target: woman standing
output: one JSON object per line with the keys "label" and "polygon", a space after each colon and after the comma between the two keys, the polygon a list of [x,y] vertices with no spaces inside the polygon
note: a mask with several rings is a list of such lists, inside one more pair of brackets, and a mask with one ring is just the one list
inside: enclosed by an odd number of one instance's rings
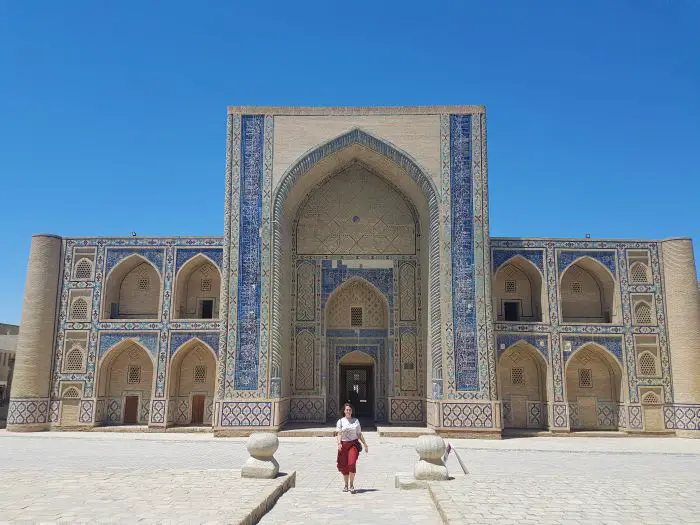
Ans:
{"label": "woman standing", "polygon": [[359,442],[361,441],[366,453],[368,453],[368,447],[362,434],[359,419],[352,417],[353,409],[352,404],[346,403],[344,406],[344,417],[339,419],[336,426],[338,451],[337,458],[337,468],[342,473],[344,480],[344,485],[343,492],[348,492],[355,493],[354,482],[356,471],[356,462],[361,449]]}

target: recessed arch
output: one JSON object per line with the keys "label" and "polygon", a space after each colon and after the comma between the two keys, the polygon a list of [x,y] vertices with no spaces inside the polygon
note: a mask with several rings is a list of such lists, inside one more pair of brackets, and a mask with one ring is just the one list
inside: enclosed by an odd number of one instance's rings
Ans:
{"label": "recessed arch", "polygon": [[[353,297],[350,297],[353,288],[358,288],[363,301],[375,311],[377,308],[376,301],[381,303],[382,312],[374,312],[378,315],[381,315],[381,322],[371,322],[367,324],[367,320],[372,318],[365,318],[358,328],[378,328],[387,329],[389,320],[389,304],[386,296],[373,284],[369,281],[359,276],[353,276],[342,283],[331,292],[326,302],[324,310],[325,325],[326,329],[341,328],[351,328],[356,326],[352,324],[351,313],[349,310],[352,306],[363,307],[360,303],[351,305]],[[342,320],[342,312],[333,312],[337,305],[338,309],[345,307],[348,311],[344,312],[350,322],[344,323],[338,322]],[[363,294],[361,290],[365,290],[370,294]],[[339,303],[349,303],[347,304],[337,304]]]}
{"label": "recessed arch", "polygon": [[614,323],[619,321],[619,302],[618,283],[611,271],[598,261],[588,256],[583,256],[578,258],[565,268],[559,280],[561,320],[565,323]]}
{"label": "recessed arch", "polygon": [[[311,190],[346,166],[360,164],[387,182],[407,199],[418,215],[417,232],[428,232],[420,237],[420,266],[428,275],[420,280],[422,297],[427,298],[421,321],[432,351],[432,378],[442,378],[442,360],[440,326],[440,281],[439,194],[430,176],[413,158],[393,145],[356,128],[306,152],[289,167],[273,190],[272,201],[272,283],[283,283],[282,277],[292,273],[292,262],[294,221],[301,206]],[[273,291],[271,298],[271,378],[279,378],[284,370],[290,369],[286,356],[282,355],[281,348],[291,347],[293,320],[289,319],[291,291],[281,284],[278,291]],[[283,390],[289,382],[282,378]]]}
{"label": "recessed arch", "polygon": [[514,255],[497,268],[493,278],[492,287],[494,318],[499,321],[541,322],[543,318],[543,312],[547,311],[547,298],[546,289],[543,285],[543,277],[538,267],[526,258],[520,255]]}
{"label": "recessed arch", "polygon": [[615,355],[603,346],[594,342],[584,344],[571,353],[566,362],[565,369],[567,399],[570,411],[571,427],[575,430],[610,430],[619,428],[619,407],[624,401],[623,367]]}
{"label": "recessed arch", "polygon": [[105,282],[102,304],[102,318],[106,320],[113,319],[132,319],[157,320],[161,309],[162,295],[162,278],[159,271],[152,262],[139,254],[132,254],[118,262],[107,275]]}
{"label": "recessed arch", "polygon": [[171,407],[168,413],[168,423],[179,425],[210,425],[212,421],[212,409],[217,371],[216,366],[217,358],[216,353],[208,344],[197,337],[193,337],[178,347],[172,355],[168,366],[167,381],[167,397]]}
{"label": "recessed arch", "polygon": [[175,276],[174,291],[172,306],[172,314],[174,319],[219,319],[220,292],[221,288],[221,272],[216,262],[203,253],[199,253],[188,260],[179,268]]}
{"label": "recessed arch", "polygon": [[96,391],[98,397],[106,404],[106,424],[147,424],[150,405],[155,379],[156,363],[150,352],[138,340],[128,338],[118,342],[107,351],[98,362]]}
{"label": "recessed arch", "polygon": [[503,404],[503,428],[545,428],[547,419],[547,382],[548,368],[547,363],[541,353],[527,341],[519,340],[514,343],[504,350],[497,361],[498,379],[498,394]]}

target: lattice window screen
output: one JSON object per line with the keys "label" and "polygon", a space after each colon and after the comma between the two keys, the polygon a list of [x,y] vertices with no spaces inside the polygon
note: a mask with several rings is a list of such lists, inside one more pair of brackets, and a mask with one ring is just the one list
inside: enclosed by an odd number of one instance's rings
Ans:
{"label": "lattice window screen", "polygon": [[127,382],[130,384],[136,384],[141,382],[141,367],[137,365],[129,365],[128,371]]}
{"label": "lattice window screen", "polygon": [[81,320],[85,320],[89,319],[88,314],[88,303],[84,298],[80,297],[73,301],[71,305],[70,316],[71,319]]}
{"label": "lattice window screen", "polygon": [[647,325],[652,324],[652,316],[651,307],[647,303],[641,302],[636,305],[634,310],[635,314],[635,318],[637,323]]}
{"label": "lattice window screen", "polygon": [[513,294],[516,293],[517,288],[515,280],[506,280],[505,283],[505,293]]}
{"label": "lattice window screen", "polygon": [[630,275],[632,283],[644,283],[648,282],[648,270],[646,265],[642,263],[638,262],[633,264],[630,268]]}
{"label": "lattice window screen", "polygon": [[206,382],[206,365],[196,365],[194,368],[194,383],[198,384],[202,384]]}
{"label": "lattice window screen", "polygon": [[363,322],[363,309],[360,307],[351,307],[351,326],[362,326]]}
{"label": "lattice window screen", "polygon": [[576,294],[578,295],[583,294],[583,286],[581,282],[579,281],[575,281],[571,282],[571,292],[572,294]]}
{"label": "lattice window screen", "polygon": [[511,369],[511,383],[514,385],[521,385],[525,384],[524,369],[519,367]]}
{"label": "lattice window screen", "polygon": [[656,358],[651,353],[647,352],[643,352],[639,357],[639,375],[646,376],[656,376],[657,374]]}
{"label": "lattice window screen", "polygon": [[82,370],[83,364],[83,354],[81,350],[77,348],[72,348],[68,353],[66,357],[66,363],[65,368],[66,372],[78,372]]}
{"label": "lattice window screen", "polygon": [[76,388],[69,388],[64,392],[63,397],[65,399],[80,399],[80,394]]}
{"label": "lattice window screen", "polygon": [[579,368],[579,388],[593,388],[592,379],[592,369],[584,368]]}
{"label": "lattice window screen", "polygon": [[150,289],[150,279],[146,278],[139,278],[138,281],[138,289],[144,291],[146,291]]}
{"label": "lattice window screen", "polygon": [[201,282],[200,290],[203,292],[210,292],[212,289],[212,280],[208,278],[206,279],[202,279]]}
{"label": "lattice window screen", "polygon": [[76,264],[74,274],[76,279],[90,279],[92,275],[92,262],[89,260],[84,258],[79,260]]}

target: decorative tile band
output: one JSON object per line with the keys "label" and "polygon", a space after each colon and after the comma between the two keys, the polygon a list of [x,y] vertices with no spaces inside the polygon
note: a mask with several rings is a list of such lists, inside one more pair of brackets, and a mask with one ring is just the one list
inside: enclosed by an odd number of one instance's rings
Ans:
{"label": "decorative tile band", "polygon": [[505,263],[514,257],[519,256],[531,262],[544,274],[544,251],[540,249],[493,249],[493,271],[494,273]]}
{"label": "decorative tile band", "polygon": [[461,428],[486,429],[494,427],[493,411],[493,407],[491,403],[481,403],[474,402],[470,403],[442,403],[442,413],[443,427],[452,428]]}
{"label": "decorative tile band", "polygon": [[547,335],[519,333],[514,334],[510,333],[496,333],[497,352],[498,356],[515,344],[521,341],[528,343],[539,351],[545,359],[545,362],[548,362],[548,353],[549,339]]}
{"label": "decorative tile band", "polygon": [[257,390],[258,381],[260,314],[261,245],[260,230],[262,218],[261,202],[262,196],[264,116],[243,116],[242,127],[240,199],[240,235],[238,239],[239,251],[237,323],[238,327],[235,366],[235,389],[240,390]]}
{"label": "decorative tile band", "polygon": [[563,336],[564,348],[563,352],[565,361],[567,361],[575,351],[587,344],[594,343],[605,348],[617,358],[621,368],[624,362],[623,355],[623,340],[621,337],[579,336]]}
{"label": "decorative tile band", "polygon": [[578,259],[584,257],[588,257],[597,261],[604,265],[614,276],[617,275],[615,251],[569,251],[561,250],[558,254],[558,273],[561,275],[565,268],[569,266]]}
{"label": "decorative tile band", "polygon": [[272,406],[271,402],[249,402],[223,402],[220,404],[221,408],[221,412],[219,420],[221,427],[263,427],[272,425]]}
{"label": "decorative tile band", "polygon": [[126,248],[107,248],[105,275],[108,275],[113,268],[122,260],[133,255],[137,255],[142,257],[152,263],[160,275],[162,275],[163,269],[164,252],[163,249],[148,249]]}
{"label": "decorative tile band", "polygon": [[129,332],[126,331],[117,333],[107,332],[100,333],[99,344],[99,350],[98,359],[101,359],[105,354],[119,343],[125,340],[132,340],[148,350],[152,359],[156,359],[158,354],[158,344],[159,332]]}
{"label": "decorative tile band", "polygon": [[175,270],[174,268],[175,274],[181,269],[183,265],[196,256],[200,254],[211,260],[221,271],[222,267],[223,249],[209,248],[178,248],[176,251]]}
{"label": "decorative tile band", "polygon": [[11,399],[8,406],[7,425],[17,425],[42,424],[48,422],[49,408],[49,398],[26,398],[24,399]]}
{"label": "decorative tile band", "polygon": [[700,431],[700,404],[690,405],[674,404],[676,405],[664,406],[664,416],[665,428],[669,429],[690,430],[695,430]]}
{"label": "decorative tile band", "polygon": [[471,115],[450,115],[451,176],[452,248],[452,290],[455,369],[457,390],[479,390],[476,320],[474,261],[473,228],[473,216],[471,160]]}
{"label": "decorative tile band", "polygon": [[210,347],[217,356],[219,355],[219,331],[215,332],[171,332],[170,343],[170,348],[169,355],[171,356],[183,345],[194,339],[198,339]]}

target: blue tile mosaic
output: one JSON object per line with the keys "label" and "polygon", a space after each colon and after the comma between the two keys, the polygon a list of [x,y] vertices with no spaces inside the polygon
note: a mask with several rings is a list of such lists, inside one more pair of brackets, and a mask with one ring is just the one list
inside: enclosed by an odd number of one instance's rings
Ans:
{"label": "blue tile mosaic", "polygon": [[623,339],[620,337],[583,336],[563,336],[562,341],[571,343],[571,350],[566,350],[566,344],[563,351],[565,362],[569,359],[574,352],[583,346],[588,343],[595,343],[605,348],[618,358],[620,364],[623,364]]}
{"label": "blue tile mosaic", "polygon": [[222,266],[223,249],[216,249],[208,248],[204,249],[200,248],[184,248],[186,249],[179,248],[176,252],[176,260],[175,273],[189,260],[199,254],[206,256],[214,262],[221,271]]}
{"label": "blue tile mosaic", "polygon": [[558,252],[558,271],[560,275],[568,266],[581,257],[589,257],[603,264],[613,275],[617,275],[616,266],[616,259],[614,251],[562,251],[564,250]]}
{"label": "blue tile mosaic", "polygon": [[234,385],[236,390],[256,390],[258,386],[258,373],[260,325],[261,240],[260,229],[262,219],[262,196],[264,121],[263,115],[243,116],[242,122],[240,204],[239,267],[238,279],[237,336]]}
{"label": "blue tile mosaic", "polygon": [[160,274],[163,271],[164,249],[148,249],[126,248],[108,248],[107,250],[105,274],[107,274],[122,260],[132,255],[139,255],[151,262]]}
{"label": "blue tile mosaic", "polygon": [[153,359],[157,359],[159,332],[121,332],[119,333],[104,333],[100,334],[99,345],[98,359],[100,359],[112,348],[118,343],[126,339],[135,340],[149,351]]}
{"label": "blue tile mosaic", "polygon": [[363,352],[375,358],[375,362],[379,360],[379,345],[374,345],[368,344],[366,345],[339,345],[335,347],[336,357],[336,362],[338,362],[346,355],[354,351],[358,351]]}
{"label": "blue tile mosaic", "polygon": [[215,332],[191,332],[179,333],[175,332],[171,334],[169,355],[172,356],[182,345],[191,340],[196,338],[208,345],[215,353],[218,357],[219,351],[219,331]]}
{"label": "blue tile mosaic", "polygon": [[388,337],[388,330],[382,329],[327,329],[326,333],[326,337],[339,338],[353,338],[357,337],[361,338],[372,337]]}
{"label": "blue tile mosaic", "polygon": [[[389,302],[391,307],[393,300],[393,268],[368,269],[362,268],[349,268],[340,261],[324,260],[322,263],[322,302],[324,305],[332,292],[341,284],[352,277],[360,277],[369,282],[382,292]],[[333,267],[333,263],[336,263],[336,268]]]}
{"label": "blue tile mosaic", "polygon": [[546,361],[548,361],[548,336],[544,335],[519,333],[515,334],[507,334],[499,333],[496,335],[497,351],[497,355],[499,356],[514,344],[520,341],[524,341],[528,343],[538,350],[542,354]]}
{"label": "blue tile mosaic", "polygon": [[507,261],[516,256],[520,256],[531,262],[544,274],[544,250],[503,250],[495,249],[493,252],[493,271],[495,272]]}
{"label": "blue tile mosaic", "polygon": [[471,115],[450,115],[450,135],[452,238],[452,280],[455,370],[457,390],[479,390],[476,331],[475,277],[474,266],[473,221],[471,158]]}

